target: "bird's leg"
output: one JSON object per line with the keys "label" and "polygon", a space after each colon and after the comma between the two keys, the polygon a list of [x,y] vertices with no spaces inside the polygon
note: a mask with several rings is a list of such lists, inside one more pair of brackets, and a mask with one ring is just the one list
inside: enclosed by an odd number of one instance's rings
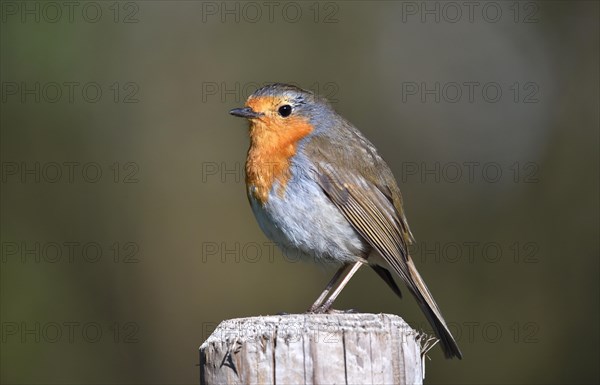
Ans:
{"label": "bird's leg", "polygon": [[350,271],[346,272],[341,281],[337,287],[321,307],[322,311],[328,311],[332,305],[335,300],[352,277],[364,263],[359,261],[352,265]]}
{"label": "bird's leg", "polygon": [[[345,265],[338,271],[324,292],[310,309],[311,312],[316,312],[323,313],[329,310],[329,309],[335,300],[352,277],[364,263],[360,261],[355,263],[352,265]],[[323,304],[323,300],[329,293],[334,286],[335,288]],[[335,284],[340,279],[339,283]]]}
{"label": "bird's leg", "polygon": [[309,309],[308,312],[313,312],[322,305],[332,289],[339,280],[342,275],[344,271],[350,268],[350,264],[345,264],[340,267],[332,278],[327,285],[324,290],[317,299],[314,303]]}

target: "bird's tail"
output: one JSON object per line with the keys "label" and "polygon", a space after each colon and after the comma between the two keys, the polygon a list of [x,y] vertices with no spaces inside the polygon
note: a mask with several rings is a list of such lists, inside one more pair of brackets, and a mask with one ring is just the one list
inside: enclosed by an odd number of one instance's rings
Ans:
{"label": "bird's tail", "polygon": [[447,358],[451,358],[456,357],[462,360],[462,354],[457,344],[447,326],[442,316],[441,312],[424,282],[414,265],[413,261],[409,257],[407,262],[409,277],[414,285],[407,285],[412,294],[414,295],[418,303],[435,332],[440,341],[444,353]]}

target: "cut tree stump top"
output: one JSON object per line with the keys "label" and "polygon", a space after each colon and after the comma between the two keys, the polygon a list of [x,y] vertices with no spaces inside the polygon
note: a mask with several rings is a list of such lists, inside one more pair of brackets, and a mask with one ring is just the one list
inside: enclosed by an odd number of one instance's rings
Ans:
{"label": "cut tree stump top", "polygon": [[398,316],[387,314],[338,313],[334,314],[300,314],[243,318],[223,321],[200,348],[200,384],[422,384],[423,375],[422,356],[422,345],[428,345],[427,336],[416,332]]}

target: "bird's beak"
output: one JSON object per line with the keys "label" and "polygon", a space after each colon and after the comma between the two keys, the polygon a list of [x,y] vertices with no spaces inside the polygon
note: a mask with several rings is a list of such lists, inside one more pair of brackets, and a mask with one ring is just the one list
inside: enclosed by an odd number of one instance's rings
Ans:
{"label": "bird's beak", "polygon": [[253,118],[257,118],[263,115],[262,113],[258,113],[254,111],[250,107],[247,107],[243,108],[236,108],[229,111],[230,114],[234,116],[246,118],[250,119]]}

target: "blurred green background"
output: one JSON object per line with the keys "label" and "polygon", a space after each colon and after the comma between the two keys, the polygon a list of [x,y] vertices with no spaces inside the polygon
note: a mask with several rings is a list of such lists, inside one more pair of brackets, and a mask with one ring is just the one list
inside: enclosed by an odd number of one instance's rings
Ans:
{"label": "blurred green background", "polygon": [[[437,347],[429,355],[426,383],[470,384],[529,383],[597,383],[599,354],[599,185],[599,3],[594,1],[504,2],[289,2],[111,1],[63,3],[1,1],[1,244],[1,383],[198,383],[198,347],[222,319],[306,310],[332,275],[333,268],[300,262],[275,250],[256,225],[245,196],[243,165],[248,144],[246,123],[227,114],[259,85],[273,81],[290,82],[326,95],[340,112],[372,140],[392,168],[404,193],[406,214],[417,241],[412,254],[465,354],[463,361],[446,361]],[[400,301],[369,268],[355,276],[335,307],[398,314],[417,328],[429,329],[412,297]]]}

